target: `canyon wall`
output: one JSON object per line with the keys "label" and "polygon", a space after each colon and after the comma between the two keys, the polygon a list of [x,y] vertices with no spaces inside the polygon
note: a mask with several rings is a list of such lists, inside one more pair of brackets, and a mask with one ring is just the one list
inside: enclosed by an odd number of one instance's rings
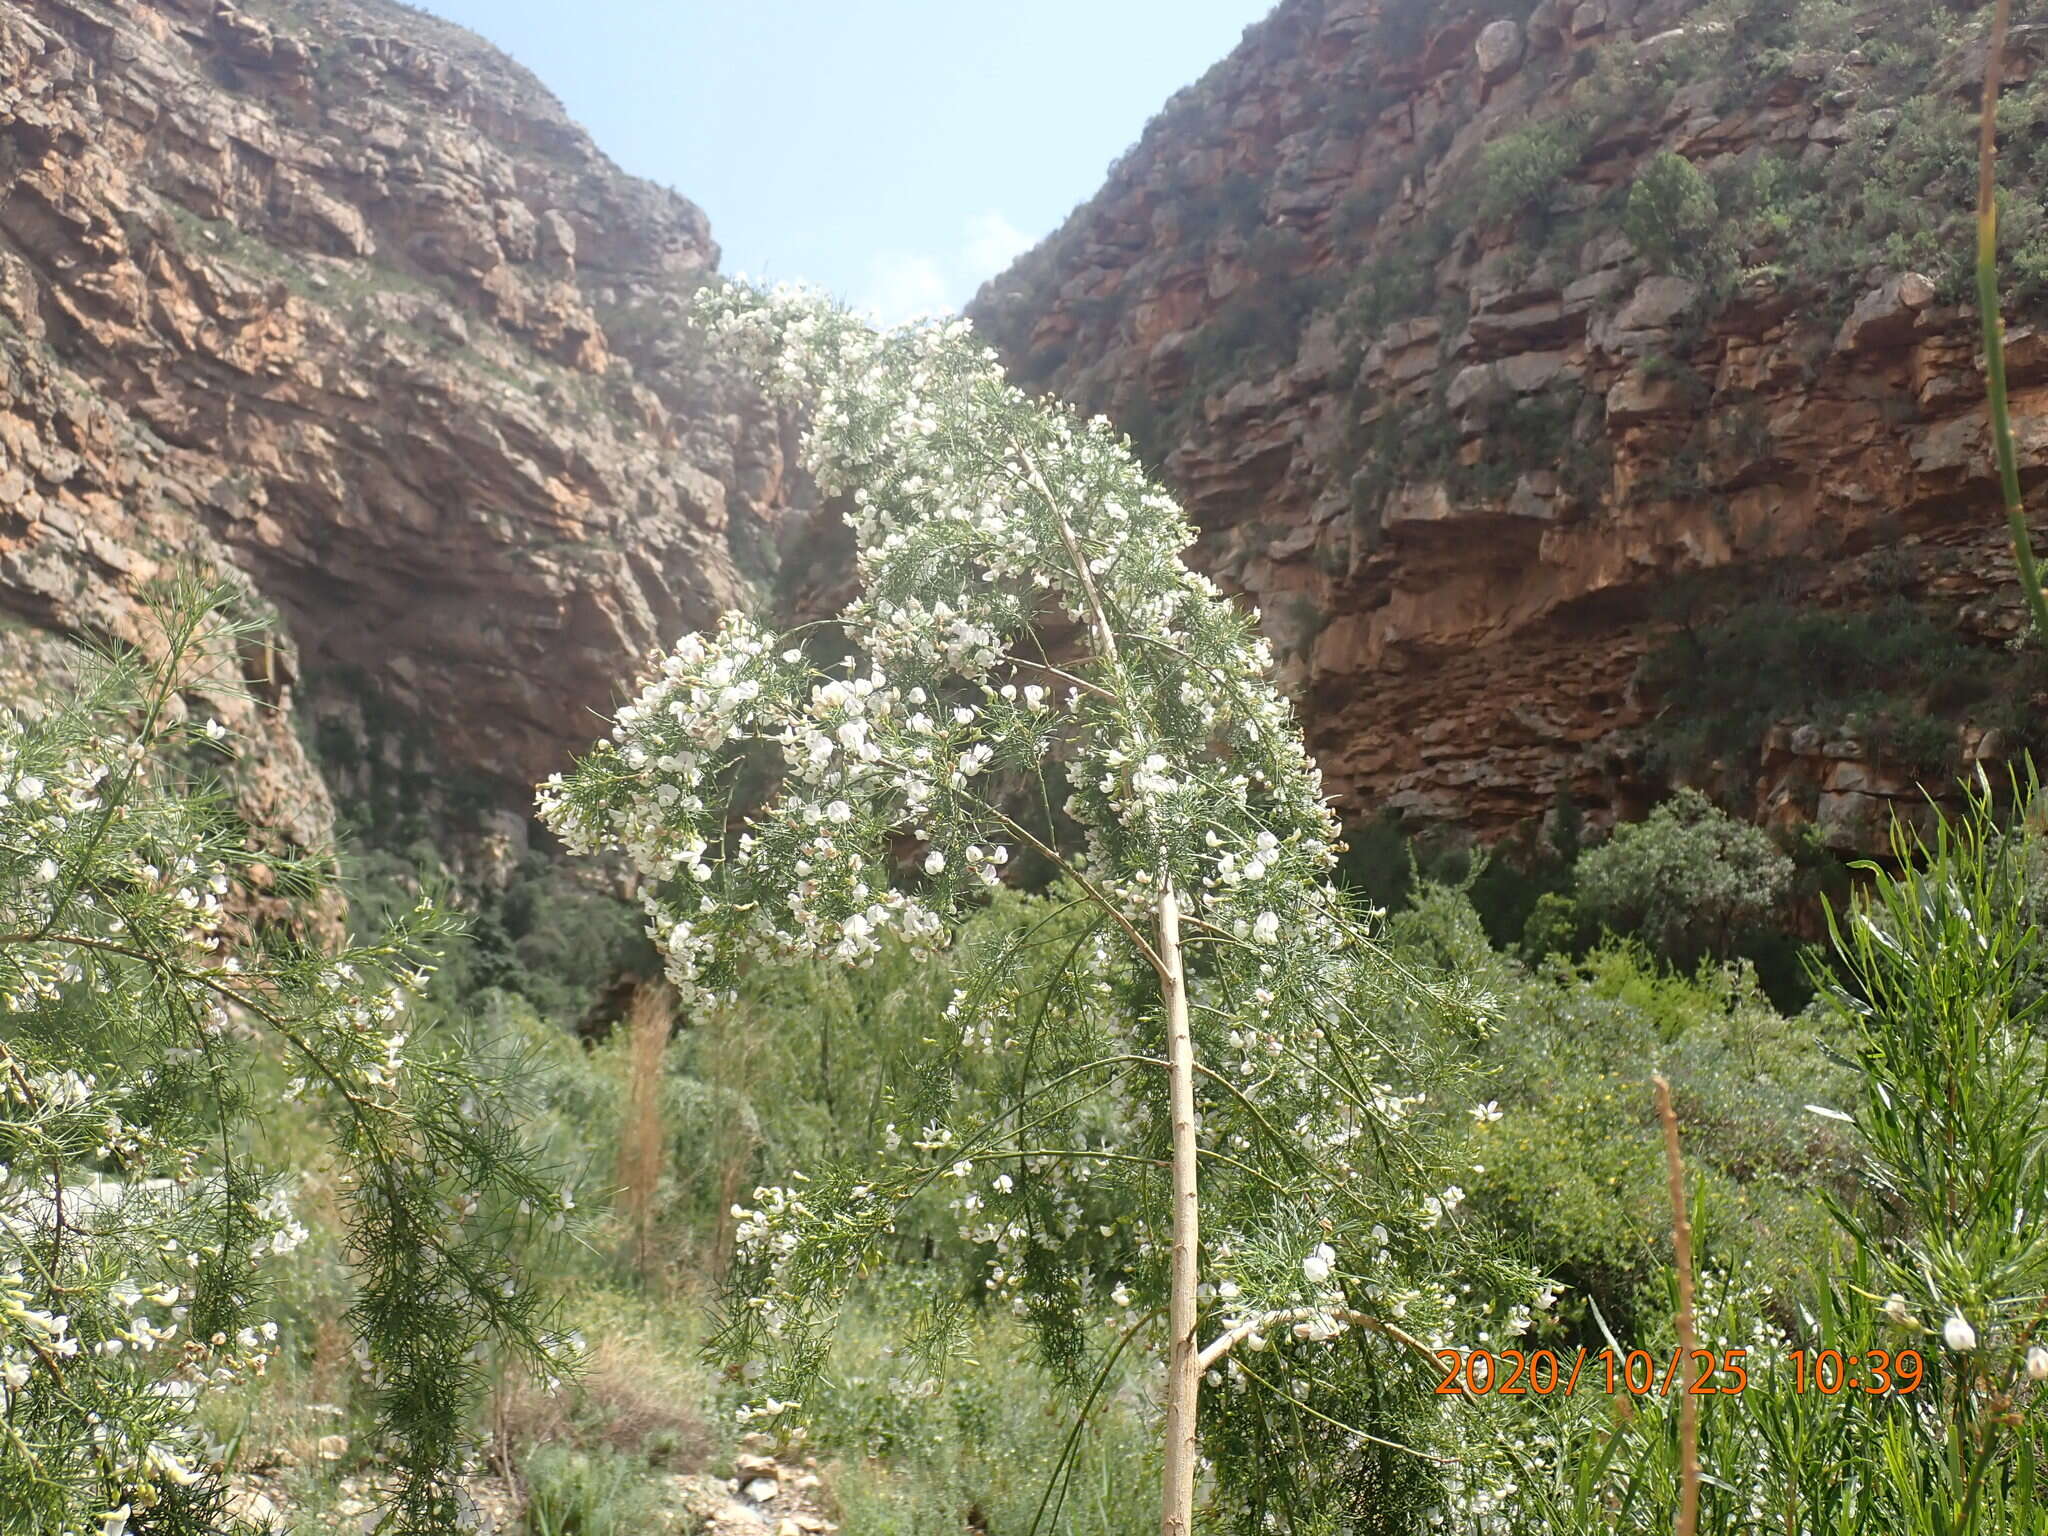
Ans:
{"label": "canyon wall", "polygon": [[455,805],[517,851],[532,783],[597,734],[597,717],[649,648],[760,594],[772,579],[785,503],[783,425],[697,346],[678,309],[718,260],[705,216],[685,199],[620,173],[529,74],[468,33],[386,0],[0,0],[0,685],[19,691],[58,668],[67,635],[138,641],[150,628],[140,606],[153,579],[193,563],[238,582],[275,632],[248,667],[260,704],[231,706],[244,734],[234,780],[248,816],[292,844],[324,841],[338,798],[382,795],[392,816]]}
{"label": "canyon wall", "polygon": [[[1989,7],[1804,7],[1779,1],[1284,0],[1226,61],[1174,99],[1056,235],[985,287],[969,311],[1022,376],[1122,425],[1183,498],[1200,530],[1197,563],[1260,607],[1333,788],[1354,815],[1387,810],[1497,836],[1569,799],[1596,819],[1637,813],[1676,777],[1710,782],[1765,820],[1814,827],[1838,849],[1877,847],[1890,815],[1974,761],[2015,754],[2044,704],[2037,668],[2009,651],[2023,624],[1989,456],[1974,310],[1966,307],[1974,112]],[[2048,345],[2040,290],[2039,27],[2019,27],[2005,59],[2012,405],[2030,484],[2048,457]],[[1871,678],[1834,654],[1897,621],[1932,638]]]}

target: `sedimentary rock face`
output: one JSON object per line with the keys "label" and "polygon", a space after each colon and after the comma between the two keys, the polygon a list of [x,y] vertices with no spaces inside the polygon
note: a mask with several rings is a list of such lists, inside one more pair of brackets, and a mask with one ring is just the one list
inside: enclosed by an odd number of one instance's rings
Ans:
{"label": "sedimentary rock face", "polygon": [[317,841],[331,811],[298,736],[329,741],[327,772],[347,782],[379,761],[412,773],[423,794],[524,806],[528,786],[596,733],[596,716],[647,649],[754,597],[771,571],[784,496],[781,425],[695,345],[678,311],[718,258],[700,210],[612,167],[533,78],[466,32],[380,0],[310,0],[246,11],[210,0],[0,0],[0,610],[18,621],[0,640],[17,682],[48,661],[48,632],[139,633],[137,599],[151,576],[187,558],[242,574],[276,613],[274,703],[241,767],[252,811],[296,842]]}

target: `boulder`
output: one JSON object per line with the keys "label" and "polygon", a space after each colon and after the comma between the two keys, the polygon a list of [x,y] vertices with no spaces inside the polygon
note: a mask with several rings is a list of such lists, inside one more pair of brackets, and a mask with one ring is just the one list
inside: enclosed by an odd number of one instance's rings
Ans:
{"label": "boulder", "polygon": [[1521,66],[1526,50],[1526,41],[1522,27],[1511,19],[1500,19],[1490,23],[1479,32],[1474,44],[1475,56],[1483,80],[1489,85],[1494,85],[1512,76]]}
{"label": "boulder", "polygon": [[1924,274],[1909,272],[1891,278],[1858,302],[1841,328],[1835,342],[1837,352],[1856,353],[1905,346],[1913,340],[1920,329],[1920,314],[1932,305],[1937,293],[1933,281]]}

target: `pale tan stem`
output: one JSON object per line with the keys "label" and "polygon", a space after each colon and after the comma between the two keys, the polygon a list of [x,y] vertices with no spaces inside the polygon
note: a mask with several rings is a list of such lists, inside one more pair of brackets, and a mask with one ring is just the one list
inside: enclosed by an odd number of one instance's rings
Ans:
{"label": "pale tan stem", "polygon": [[[1160,859],[1156,954],[1150,955],[1160,980],[1166,1018],[1172,1163],[1172,1207],[1164,1461],[1161,1536],[1192,1536],[1200,1379],[1197,1295],[1199,1252],[1199,1150],[1194,1097],[1195,1062],[1187,996],[1178,897],[1165,848]],[[1121,685],[1123,670],[1115,633],[1085,553],[1027,447],[1017,447],[1030,483],[1046,503],[1080,586],[1100,656]],[[1140,746],[1135,722],[1130,723],[1132,745]]]}
{"label": "pale tan stem", "polygon": [[1674,1536],[1697,1536],[1700,1477],[1698,1459],[1698,1397],[1692,1390],[1699,1378],[1694,1353],[1697,1345],[1692,1235],[1678,1127],[1669,1082],[1661,1075],[1653,1076],[1657,1112],[1663,1128],[1678,1280],[1678,1306],[1676,1322],[1679,1349],[1685,1362],[1685,1390],[1680,1403],[1680,1501],[1674,1523]]}
{"label": "pale tan stem", "polygon": [[1169,1298],[1169,1348],[1165,1406],[1165,1463],[1161,1524],[1162,1536],[1192,1536],[1199,1391],[1202,1367],[1197,1339],[1197,1290],[1199,1237],[1198,1146],[1194,1094],[1195,1068],[1180,937],[1178,900],[1170,874],[1163,873],[1158,912],[1158,939],[1166,1016],[1170,1091],[1173,1198]]}

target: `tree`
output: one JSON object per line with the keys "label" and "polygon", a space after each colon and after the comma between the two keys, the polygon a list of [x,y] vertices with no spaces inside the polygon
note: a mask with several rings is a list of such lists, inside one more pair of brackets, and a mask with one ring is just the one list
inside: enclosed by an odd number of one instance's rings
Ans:
{"label": "tree", "polygon": [[[1282,1510],[1356,1519],[1362,1503],[1441,1497],[1444,1473],[1391,1440],[1454,1432],[1429,1413],[1427,1337],[1450,1326],[1453,1265],[1518,1297],[1527,1278],[1462,1252],[1456,1183],[1419,1106],[1443,1084],[1427,1031],[1400,1032],[1385,1009],[1393,977],[1330,877],[1337,830],[1253,623],[1180,561],[1192,531],[1104,421],[1076,422],[1010,387],[962,322],[878,333],[820,300],[730,288],[707,292],[699,312],[777,396],[809,407],[804,459],[825,492],[848,502],[862,590],[831,627],[775,636],[741,615],[679,643],[577,771],[542,787],[542,813],[573,850],[630,855],[671,978],[692,1007],[731,997],[753,964],[816,957],[861,966],[889,943],[938,948],[1024,849],[1056,874],[1052,914],[977,970],[937,1027],[907,1105],[918,1114],[868,1162],[795,1174],[740,1213],[739,1256],[718,1346],[733,1361],[763,1360],[754,1414],[793,1410],[823,1361],[836,1308],[909,1200],[948,1179],[990,1258],[988,1290],[1036,1323],[1047,1358],[1084,1392],[1142,1334],[1165,1354],[1163,1532],[1193,1530],[1199,1410],[1225,1511],[1247,1530]],[[950,1090],[957,1062],[993,1050],[1013,1065],[1006,1105],[962,1124]],[[1093,1272],[1085,1212],[1109,1208],[1130,1225],[1123,1270]],[[904,1333],[932,1361],[944,1356],[946,1297]],[[1325,1450],[1318,1466],[1274,1456],[1260,1417]],[[1343,1373],[1329,1368],[1340,1348],[1370,1355]]]}
{"label": "tree", "polygon": [[0,1502],[12,1530],[209,1534],[225,1527],[219,1467],[207,1464],[194,1416],[198,1396],[255,1375],[285,1342],[263,1315],[265,1273],[307,1233],[290,1212],[291,1180],[247,1150],[277,1105],[252,1096],[258,1059],[281,1055],[309,1112],[324,1119],[335,1151],[358,1291],[349,1320],[377,1395],[393,1484],[389,1530],[416,1534],[452,1530],[454,1485],[486,1350],[502,1345],[543,1366],[563,1357],[517,1261],[524,1235],[559,1211],[560,1198],[523,1150],[498,1070],[464,1038],[422,1031],[407,1011],[444,921],[429,909],[365,943],[333,952],[244,919],[258,876],[270,891],[318,897],[318,871],[255,855],[206,772],[235,747],[217,712],[238,687],[237,643],[249,631],[222,616],[235,593],[186,588],[165,607],[152,662],[131,651],[86,659],[87,686],[36,721],[0,712],[0,1420]]}
{"label": "tree", "polygon": [[1608,842],[1581,854],[1575,870],[1580,909],[1587,917],[1624,933],[1639,933],[1661,956],[1683,967],[1708,954],[1726,954],[1746,930],[1766,918],[1790,886],[1793,863],[1762,830],[1726,815],[1696,789],[1680,789],[1641,823],[1620,826]]}

